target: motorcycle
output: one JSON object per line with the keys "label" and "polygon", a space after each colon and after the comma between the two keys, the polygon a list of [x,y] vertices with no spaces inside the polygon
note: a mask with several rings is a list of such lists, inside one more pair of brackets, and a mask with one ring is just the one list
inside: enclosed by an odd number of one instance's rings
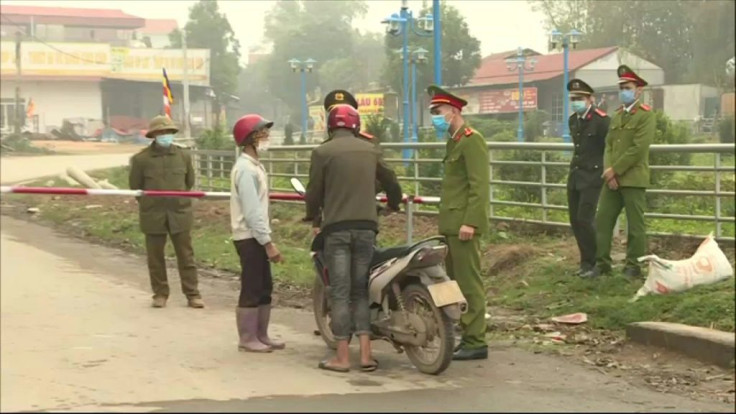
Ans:
{"label": "motorcycle", "polygon": [[[408,245],[375,249],[370,268],[368,286],[372,335],[371,340],[386,340],[400,353],[405,351],[412,364],[421,372],[435,376],[446,370],[452,359],[455,346],[454,325],[467,310],[467,303],[456,282],[448,277],[443,264],[449,248],[443,236],[436,236]],[[316,274],[312,295],[315,320],[320,334],[328,347],[335,349],[337,344],[330,327],[330,316],[331,302],[329,272],[323,253],[324,236],[320,233],[314,237],[310,250]],[[296,178],[291,178],[291,185],[298,194],[303,195],[307,192],[302,183]]]}

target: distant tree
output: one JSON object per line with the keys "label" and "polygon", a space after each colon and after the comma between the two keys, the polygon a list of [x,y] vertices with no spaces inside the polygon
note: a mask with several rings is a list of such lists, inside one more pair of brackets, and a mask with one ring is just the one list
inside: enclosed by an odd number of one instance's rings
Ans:
{"label": "distant tree", "polygon": [[[228,101],[230,96],[236,93],[238,85],[238,75],[240,71],[240,45],[226,16],[219,11],[217,0],[201,0],[190,8],[189,20],[184,28],[187,38],[187,46],[191,48],[201,48],[210,50],[210,69],[211,77],[210,82],[215,95],[212,109],[216,117],[215,124],[219,126],[221,109]],[[169,35],[171,46],[176,49],[182,46],[181,29],[176,29]]]}
{"label": "distant tree", "polygon": [[[363,62],[357,59],[354,47],[360,43],[360,37],[353,28],[353,20],[367,11],[366,2],[359,0],[351,1],[348,8],[344,2],[279,0],[266,16],[264,38],[272,44],[272,54],[266,58],[268,70],[267,84],[273,96],[286,104],[295,114],[301,110],[300,77],[289,68],[288,59],[314,59],[318,62],[313,72],[307,75],[307,90],[314,90],[318,85],[322,86],[322,67],[326,66],[325,79],[330,88],[337,83],[346,87],[353,84],[355,78],[360,80]],[[346,58],[352,59],[352,65],[347,62]],[[331,62],[334,58],[339,62]]]}
{"label": "distant tree", "polygon": [[[442,80],[445,85],[463,85],[471,79],[481,62],[480,41],[471,35],[466,20],[455,7],[442,2],[441,7],[442,31]],[[386,63],[383,69],[383,82],[397,92],[402,90],[402,54],[395,52],[402,48],[402,37],[387,34],[385,38],[385,47]],[[409,47],[410,51],[421,47],[429,51],[427,64],[417,66],[417,87],[420,91],[433,82],[434,72],[432,51],[433,47],[433,37],[419,37],[409,32]],[[420,12],[419,16],[432,12],[428,7]]]}
{"label": "distant tree", "polygon": [[584,33],[579,48],[619,46],[656,64],[664,69],[667,83],[693,82],[720,85],[728,80],[722,69],[724,61],[734,55],[734,0],[661,0],[655,1],[643,0],[613,1],[581,0],[531,0],[534,9],[544,14],[546,28],[550,30],[554,28],[565,32],[574,28]]}

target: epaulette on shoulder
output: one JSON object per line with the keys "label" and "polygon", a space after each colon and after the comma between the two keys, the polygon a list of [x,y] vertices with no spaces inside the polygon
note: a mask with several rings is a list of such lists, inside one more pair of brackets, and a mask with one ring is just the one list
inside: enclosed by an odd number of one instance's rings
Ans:
{"label": "epaulette on shoulder", "polygon": [[464,131],[464,135],[467,136],[469,136],[473,134],[474,132],[471,127],[466,127]]}
{"label": "epaulette on shoulder", "polygon": [[602,117],[606,117],[607,115],[607,113],[599,108],[595,108],[595,112],[600,116]]}
{"label": "epaulette on shoulder", "polygon": [[649,111],[651,111],[651,107],[645,104],[640,104],[641,109],[648,112]]}

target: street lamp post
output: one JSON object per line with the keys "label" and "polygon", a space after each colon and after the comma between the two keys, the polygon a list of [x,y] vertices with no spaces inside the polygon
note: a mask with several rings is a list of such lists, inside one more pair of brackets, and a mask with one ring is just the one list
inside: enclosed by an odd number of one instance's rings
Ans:
{"label": "street lamp post", "polygon": [[412,142],[418,142],[418,112],[417,91],[417,73],[416,69],[417,63],[425,63],[427,60],[427,55],[428,51],[422,48],[418,48],[412,52],[410,60],[412,68],[412,72],[411,103],[413,108],[412,115],[413,118],[411,123],[413,128],[412,130],[413,134],[412,138]]}
{"label": "street lamp post", "polygon": [[569,51],[570,46],[575,49],[580,40],[581,32],[574,29],[563,35],[559,30],[555,29],[550,34],[550,48],[555,49],[560,45],[563,49],[563,117],[562,121],[563,127],[563,138],[564,142],[570,142],[570,138],[569,126],[567,120],[569,116],[569,94],[567,88],[567,86],[569,75],[568,63]]}
{"label": "street lamp post", "polygon": [[296,59],[292,59],[288,61],[293,72],[300,71],[301,83],[301,90],[302,108],[301,113],[302,123],[302,141],[306,140],[307,124],[307,117],[308,111],[307,107],[306,84],[306,72],[312,72],[316,61],[310,58],[303,61]]}
{"label": "street lamp post", "polygon": [[[408,0],[402,0],[402,6],[399,14],[395,13],[382,21],[382,23],[387,24],[386,31],[389,34],[395,36],[402,35],[402,53],[403,75],[402,81],[403,121],[403,132],[404,142],[409,143],[409,132],[412,128],[410,124],[409,91],[409,46],[408,44],[409,26],[417,36],[427,37],[431,36],[434,24],[433,18],[431,14],[425,16],[417,19],[414,18],[412,12],[408,10]],[[409,159],[412,155],[412,151],[404,148],[403,155],[404,160]],[[419,26],[419,30],[417,30],[417,21]]]}
{"label": "street lamp post", "polygon": [[434,30],[434,80],[436,85],[441,86],[442,84],[441,59],[441,22],[440,18],[441,14],[440,5],[440,0],[433,0],[433,13],[432,11]]}
{"label": "street lamp post", "polygon": [[[518,71],[519,75],[519,80],[518,117],[519,115],[517,134],[517,139],[520,143],[524,141],[523,115],[524,109],[523,105],[524,97],[523,85],[524,81],[524,71],[533,71],[534,67],[536,63],[536,59],[532,58],[528,60],[524,53],[523,49],[519,47],[515,58],[506,59],[506,64],[509,71]],[[527,67],[527,61],[529,64]]]}

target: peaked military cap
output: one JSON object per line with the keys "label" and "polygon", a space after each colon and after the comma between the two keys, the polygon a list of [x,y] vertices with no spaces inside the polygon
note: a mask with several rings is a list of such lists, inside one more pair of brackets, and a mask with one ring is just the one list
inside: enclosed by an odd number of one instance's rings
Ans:
{"label": "peaked military cap", "polygon": [[619,79],[618,84],[632,82],[641,87],[647,86],[648,84],[645,80],[640,77],[630,68],[626,65],[622,65],[618,67],[617,72]]}
{"label": "peaked military cap", "polygon": [[593,88],[585,82],[579,79],[573,79],[568,82],[567,86],[567,90],[569,91],[571,96],[591,96],[594,92]]}
{"label": "peaked military cap", "polygon": [[332,107],[336,105],[345,104],[349,105],[358,110],[358,102],[352,94],[347,91],[338,89],[330,92],[326,95],[324,102],[324,107],[325,111],[329,112]]}
{"label": "peaked military cap", "polygon": [[427,89],[428,95],[429,93],[431,99],[429,107],[431,109],[441,104],[446,104],[454,107],[461,110],[465,106],[467,105],[467,101],[447,91],[436,85],[430,85]]}

